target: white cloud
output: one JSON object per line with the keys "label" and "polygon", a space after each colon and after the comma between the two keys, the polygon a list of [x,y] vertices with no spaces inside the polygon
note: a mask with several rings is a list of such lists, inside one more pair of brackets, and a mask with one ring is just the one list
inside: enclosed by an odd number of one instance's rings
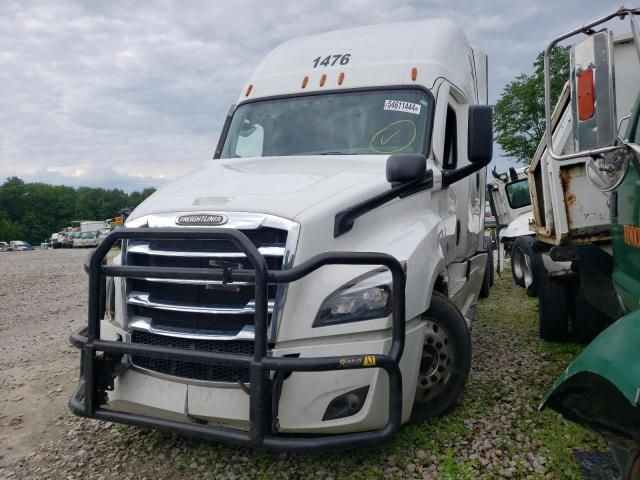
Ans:
{"label": "white cloud", "polygon": [[0,177],[17,175],[25,179],[59,183],[116,186],[127,189],[159,184],[196,168],[211,156],[227,109],[262,56],[279,43],[292,37],[358,25],[444,16],[457,20],[473,42],[487,51],[490,58],[490,95],[493,102],[506,83],[519,72],[530,70],[533,59],[552,36],[616,7],[596,0],[547,1],[511,0],[453,2],[449,0],[398,2],[389,0],[235,1],[144,2],[4,2],[0,4]]}

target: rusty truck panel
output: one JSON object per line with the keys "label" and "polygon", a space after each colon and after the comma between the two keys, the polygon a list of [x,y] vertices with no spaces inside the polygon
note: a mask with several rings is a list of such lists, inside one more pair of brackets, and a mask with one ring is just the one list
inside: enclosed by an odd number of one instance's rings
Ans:
{"label": "rusty truck panel", "polygon": [[[589,158],[582,158],[561,162],[553,162],[548,153],[542,140],[535,154],[528,172],[534,219],[530,226],[531,231],[535,232],[538,240],[553,245],[573,244],[610,241],[609,208],[609,194],[596,190],[588,180],[585,165]],[[568,153],[574,150],[573,142],[571,109],[567,108],[570,100],[568,85],[566,84],[552,117],[554,147],[563,153]]]}

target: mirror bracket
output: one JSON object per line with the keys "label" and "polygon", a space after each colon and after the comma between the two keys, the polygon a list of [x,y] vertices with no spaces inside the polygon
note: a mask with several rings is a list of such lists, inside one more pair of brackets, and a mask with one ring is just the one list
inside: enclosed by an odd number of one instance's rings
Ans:
{"label": "mirror bracket", "polygon": [[442,188],[445,188],[454,183],[482,169],[490,163],[491,159],[490,157],[487,162],[472,163],[459,168],[455,170],[450,171],[442,170]]}
{"label": "mirror bracket", "polygon": [[433,172],[430,168],[426,172],[423,178],[413,181],[394,186],[390,189],[357,204],[347,208],[337,213],[334,220],[334,238],[339,236],[351,230],[356,219],[396,198],[402,198],[429,189],[433,187]]}

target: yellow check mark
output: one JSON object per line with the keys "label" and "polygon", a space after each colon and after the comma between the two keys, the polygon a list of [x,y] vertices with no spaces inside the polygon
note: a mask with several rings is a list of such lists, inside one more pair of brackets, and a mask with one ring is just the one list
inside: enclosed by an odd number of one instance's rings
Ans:
{"label": "yellow check mark", "polygon": [[381,136],[381,145],[386,145],[389,141],[392,138],[399,133],[400,133],[400,130],[398,130],[385,140],[384,135]]}

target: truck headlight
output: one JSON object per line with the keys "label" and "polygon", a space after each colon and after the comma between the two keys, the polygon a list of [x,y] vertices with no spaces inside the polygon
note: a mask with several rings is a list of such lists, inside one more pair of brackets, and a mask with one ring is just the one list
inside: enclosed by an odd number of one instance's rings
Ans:
{"label": "truck headlight", "polygon": [[385,317],[391,314],[392,309],[391,288],[391,276],[389,271],[385,269],[377,269],[353,280],[330,295],[324,300],[313,323],[313,328],[318,327]]}

